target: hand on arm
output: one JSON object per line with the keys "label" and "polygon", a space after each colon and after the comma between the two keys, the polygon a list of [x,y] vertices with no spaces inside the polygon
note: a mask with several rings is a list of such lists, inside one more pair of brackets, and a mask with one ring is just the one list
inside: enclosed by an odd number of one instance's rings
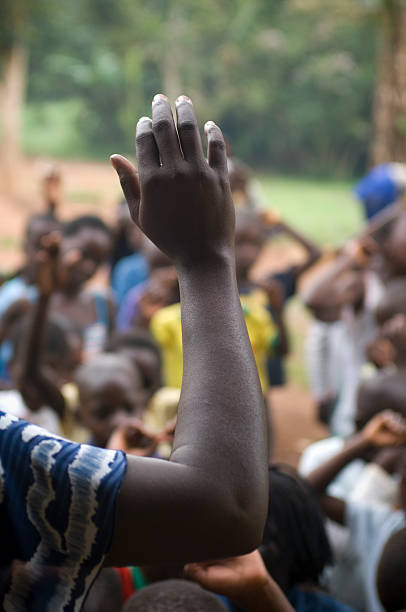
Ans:
{"label": "hand on arm", "polygon": [[131,163],[121,156],[112,156],[112,162],[118,174],[133,219],[156,245],[173,259],[177,269],[181,296],[183,351],[183,381],[173,451],[169,462],[131,456],[118,503],[118,518],[109,561],[116,564],[195,560],[245,552],[259,544],[267,507],[267,458],[265,417],[257,372],[242,313],[236,285],[233,244],[234,234],[234,210],[228,181],[225,145],[220,129],[212,122],[207,123],[208,158],[206,162],[192,105],[186,97],[177,100],[177,127],[174,122],[168,101],[164,96],[155,96],[152,108],[152,120],[143,117],[138,123],[136,139],[139,176]]}
{"label": "hand on arm", "polygon": [[200,584],[203,588],[225,596],[243,606],[247,611],[258,612],[292,612],[293,610],[283,593],[267,571],[259,551],[255,550],[251,554],[225,559],[200,563],[195,563],[185,566],[186,575]]}

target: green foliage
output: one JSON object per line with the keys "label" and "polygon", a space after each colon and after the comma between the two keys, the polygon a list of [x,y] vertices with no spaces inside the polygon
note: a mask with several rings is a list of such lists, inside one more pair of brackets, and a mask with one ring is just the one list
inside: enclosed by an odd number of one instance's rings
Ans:
{"label": "green foliage", "polygon": [[324,247],[337,247],[356,234],[362,226],[363,222],[361,208],[351,192],[352,184],[346,181],[314,180],[296,177],[289,177],[262,175],[258,179],[265,205],[279,211],[284,219],[302,231],[320,245]]}
{"label": "green foliage", "polygon": [[[375,22],[367,16],[373,13],[363,2],[281,0],[204,0],[152,0],[148,3],[137,0],[74,0],[59,6],[50,0],[41,0],[41,9],[29,11],[30,35],[30,75],[28,93],[29,115],[34,116],[38,105],[47,102],[80,103],[80,111],[61,116],[61,122],[71,121],[69,131],[78,132],[78,154],[101,156],[112,150],[132,150],[136,118],[149,113],[151,97],[158,91],[186,93],[192,97],[201,120],[213,119],[219,122],[232,143],[234,152],[256,166],[317,175],[359,173],[363,170],[370,131],[369,125],[374,72]],[[35,140],[28,134],[31,152]],[[23,4],[30,5],[30,0],[18,0]]]}

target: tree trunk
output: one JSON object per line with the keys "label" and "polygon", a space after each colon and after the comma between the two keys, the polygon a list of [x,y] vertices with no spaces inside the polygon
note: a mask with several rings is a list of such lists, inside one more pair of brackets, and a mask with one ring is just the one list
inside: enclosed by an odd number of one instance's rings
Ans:
{"label": "tree trunk", "polygon": [[164,92],[168,97],[172,105],[179,94],[183,94],[182,82],[180,72],[180,68],[182,57],[180,43],[184,28],[184,22],[183,17],[179,12],[176,6],[176,2],[172,2],[169,11],[168,19],[166,27],[166,53],[164,53],[163,66],[163,80]]}
{"label": "tree trunk", "polygon": [[15,174],[16,166],[21,156],[20,141],[21,131],[22,113],[25,95],[27,64],[27,55],[25,47],[16,43],[10,50],[4,62],[4,70],[0,87],[1,134],[0,151],[0,163],[2,184],[4,191],[12,192],[15,184]]}
{"label": "tree trunk", "polygon": [[371,147],[371,161],[373,165],[393,161],[406,162],[406,6],[403,0],[390,0],[384,3],[384,9],[380,15],[381,35],[381,42],[377,60],[377,78],[376,82],[373,115],[373,127],[374,135]]}

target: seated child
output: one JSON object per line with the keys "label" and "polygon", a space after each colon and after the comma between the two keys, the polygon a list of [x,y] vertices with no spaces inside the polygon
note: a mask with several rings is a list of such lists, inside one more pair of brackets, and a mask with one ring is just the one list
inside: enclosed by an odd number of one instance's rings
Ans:
{"label": "seated child", "polygon": [[63,314],[79,326],[83,334],[83,360],[87,359],[103,350],[104,345],[114,326],[114,307],[111,298],[103,293],[87,289],[85,285],[95,273],[100,266],[107,261],[111,247],[111,231],[98,216],[81,216],[63,225],[63,237],[61,247],[61,262],[63,270],[59,291],[53,295],[50,307],[51,311]]}
{"label": "seated child", "polygon": [[[361,371],[367,360],[367,347],[376,334],[376,326],[374,312],[375,304],[371,304],[369,297],[370,282],[367,267],[372,259],[369,245],[357,241],[349,244],[341,254],[321,271],[306,289],[304,301],[314,314],[317,320],[314,327],[310,328],[308,342],[308,364],[312,379],[317,382],[321,373],[328,378],[329,387],[318,381],[315,385],[315,392],[322,388],[322,395],[316,396],[316,406],[319,418],[328,425],[334,435],[347,435],[352,434],[356,401],[356,393],[361,377]],[[335,314],[335,320],[323,318],[325,312]],[[327,325],[327,336],[319,329]],[[316,333],[319,342],[313,342]],[[329,350],[323,350],[322,344]]]}
{"label": "seated child", "polygon": [[78,414],[80,421],[89,431],[91,435],[89,443],[101,447],[105,446],[114,429],[126,423],[131,416],[137,416],[141,419],[144,409],[141,375],[136,370],[129,358],[123,355],[108,353],[103,353],[78,367],[75,376],[75,381],[78,387],[79,401]]}
{"label": "seated child", "polygon": [[[385,505],[356,502],[348,502],[328,495],[325,490],[339,472],[352,460],[378,448],[406,445],[406,421],[388,410],[377,415],[358,433],[348,440],[342,451],[337,454],[307,476],[308,481],[319,498],[321,506],[328,518],[348,528],[350,533],[348,557],[337,566],[338,575],[334,573],[330,579],[329,587],[331,592],[335,593],[358,611],[380,612],[384,609],[377,590],[377,573],[383,551],[389,539],[406,526],[405,506],[406,464],[404,460],[400,472],[399,495],[397,504],[392,507]],[[405,574],[405,561],[403,555],[391,568],[394,573]],[[406,606],[406,590],[403,582],[398,600],[402,602],[401,608]],[[381,589],[385,590],[385,584],[381,584]]]}

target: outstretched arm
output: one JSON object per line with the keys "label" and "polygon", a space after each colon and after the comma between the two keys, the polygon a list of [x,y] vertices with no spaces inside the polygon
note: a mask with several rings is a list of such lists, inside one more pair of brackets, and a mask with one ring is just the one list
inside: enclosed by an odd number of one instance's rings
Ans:
{"label": "outstretched arm", "polygon": [[60,390],[53,380],[48,376],[44,370],[41,360],[43,349],[45,330],[49,308],[49,301],[58,284],[59,266],[59,235],[53,233],[43,238],[43,247],[39,254],[37,287],[38,291],[38,298],[32,309],[22,356],[22,366],[18,383],[18,387],[28,407],[33,411],[39,410],[44,404],[55,410],[59,417],[63,416],[65,408],[65,401]]}
{"label": "outstretched arm", "polygon": [[119,497],[116,530],[108,562],[115,564],[149,564],[159,561],[188,561],[244,553],[260,544],[267,505],[267,459],[265,415],[258,377],[237,291],[234,263],[234,211],[228,182],[225,145],[220,129],[212,122],[207,123],[208,159],[206,163],[192,104],[188,98],[182,97],[177,100],[177,131],[167,98],[160,95],[153,98],[152,119],[141,118],[137,126],[137,147],[139,179],[132,164],[120,156],[114,156],[111,161],[118,173],[133,219],[157,246],[173,259],[178,273],[181,296],[184,371],[174,446],[169,462],[137,457],[128,457],[128,468]]}

